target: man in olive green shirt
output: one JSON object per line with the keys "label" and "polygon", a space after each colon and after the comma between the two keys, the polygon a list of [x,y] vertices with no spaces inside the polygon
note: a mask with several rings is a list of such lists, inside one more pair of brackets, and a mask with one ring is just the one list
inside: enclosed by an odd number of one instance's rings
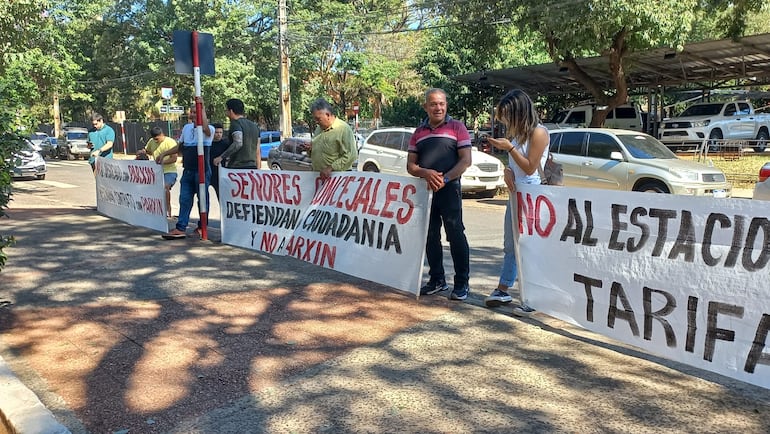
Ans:
{"label": "man in olive green shirt", "polygon": [[357,157],[356,141],[352,130],[347,123],[337,118],[333,113],[333,107],[322,97],[311,104],[310,109],[313,116],[318,125],[312,138],[311,161],[313,170],[320,172],[320,178],[324,180],[329,178],[332,172],[345,171],[350,170]]}

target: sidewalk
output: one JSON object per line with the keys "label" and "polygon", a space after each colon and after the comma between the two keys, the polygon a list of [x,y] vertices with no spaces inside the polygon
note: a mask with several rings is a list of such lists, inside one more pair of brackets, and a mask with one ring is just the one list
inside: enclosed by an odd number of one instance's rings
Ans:
{"label": "sidewalk", "polygon": [[766,433],[770,422],[770,391],[655,357],[540,314],[530,321],[513,318],[508,307],[491,311],[481,307],[484,294],[478,276],[471,280],[472,296],[467,303],[450,302],[442,295],[415,298],[380,285],[293,260],[200,240],[163,241],[154,231],[131,227],[86,209],[36,207],[27,197],[17,196],[10,217],[4,224],[17,240],[6,269],[0,275],[0,354],[15,374],[71,433],[327,433],[602,432],[721,432]]}

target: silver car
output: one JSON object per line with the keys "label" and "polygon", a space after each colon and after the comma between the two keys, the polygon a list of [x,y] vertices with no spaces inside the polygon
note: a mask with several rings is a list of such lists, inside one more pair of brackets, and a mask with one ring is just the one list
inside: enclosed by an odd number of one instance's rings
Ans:
{"label": "silver car", "polygon": [[34,178],[40,180],[45,179],[47,171],[47,166],[45,161],[41,154],[37,151],[31,141],[25,139],[21,150],[12,156],[12,165],[13,167],[12,178]]}
{"label": "silver car", "polygon": [[271,170],[312,171],[312,163],[309,154],[312,146],[310,139],[291,137],[283,140],[280,145],[270,149],[267,157],[268,165]]}
{"label": "silver car", "polygon": [[89,132],[87,128],[66,128],[63,137],[63,142],[58,145],[58,157],[61,159],[71,160],[79,157],[84,159],[88,159],[92,150],[89,140]]}
{"label": "silver car", "polygon": [[563,165],[564,173],[564,184],[568,186],[646,192],[667,193],[696,196],[730,197],[732,193],[732,185],[726,181],[725,175],[720,169],[693,161],[681,159],[655,138],[637,131],[593,128],[569,128],[550,132],[550,149],[555,161]]}

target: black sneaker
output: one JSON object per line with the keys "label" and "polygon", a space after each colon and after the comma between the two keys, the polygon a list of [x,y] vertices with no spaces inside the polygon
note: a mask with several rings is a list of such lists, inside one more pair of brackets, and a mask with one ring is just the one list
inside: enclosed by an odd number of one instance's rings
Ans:
{"label": "black sneaker", "polygon": [[498,307],[504,304],[512,303],[512,297],[506,292],[496,288],[489,296],[485,298],[485,305],[488,307]]}
{"label": "black sneaker", "polygon": [[469,289],[468,283],[460,286],[456,286],[450,294],[449,297],[450,300],[464,300],[468,297]]}
{"label": "black sneaker", "polygon": [[431,279],[429,282],[420,289],[420,295],[431,295],[435,294],[439,292],[445,291],[449,288],[445,280],[435,280]]}
{"label": "black sneaker", "polygon": [[522,304],[513,308],[513,312],[512,313],[516,316],[521,317],[525,317],[530,318],[535,312],[536,314],[536,310],[527,305],[522,303]]}

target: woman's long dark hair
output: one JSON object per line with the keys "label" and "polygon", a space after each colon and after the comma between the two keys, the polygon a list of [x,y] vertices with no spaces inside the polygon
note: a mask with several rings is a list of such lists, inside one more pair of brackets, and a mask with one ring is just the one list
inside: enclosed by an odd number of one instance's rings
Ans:
{"label": "woman's long dark hair", "polygon": [[500,100],[496,108],[496,119],[506,127],[506,135],[509,140],[515,140],[519,145],[523,146],[531,136],[534,131],[540,123],[539,116],[529,96],[523,90],[515,89],[506,93]]}

